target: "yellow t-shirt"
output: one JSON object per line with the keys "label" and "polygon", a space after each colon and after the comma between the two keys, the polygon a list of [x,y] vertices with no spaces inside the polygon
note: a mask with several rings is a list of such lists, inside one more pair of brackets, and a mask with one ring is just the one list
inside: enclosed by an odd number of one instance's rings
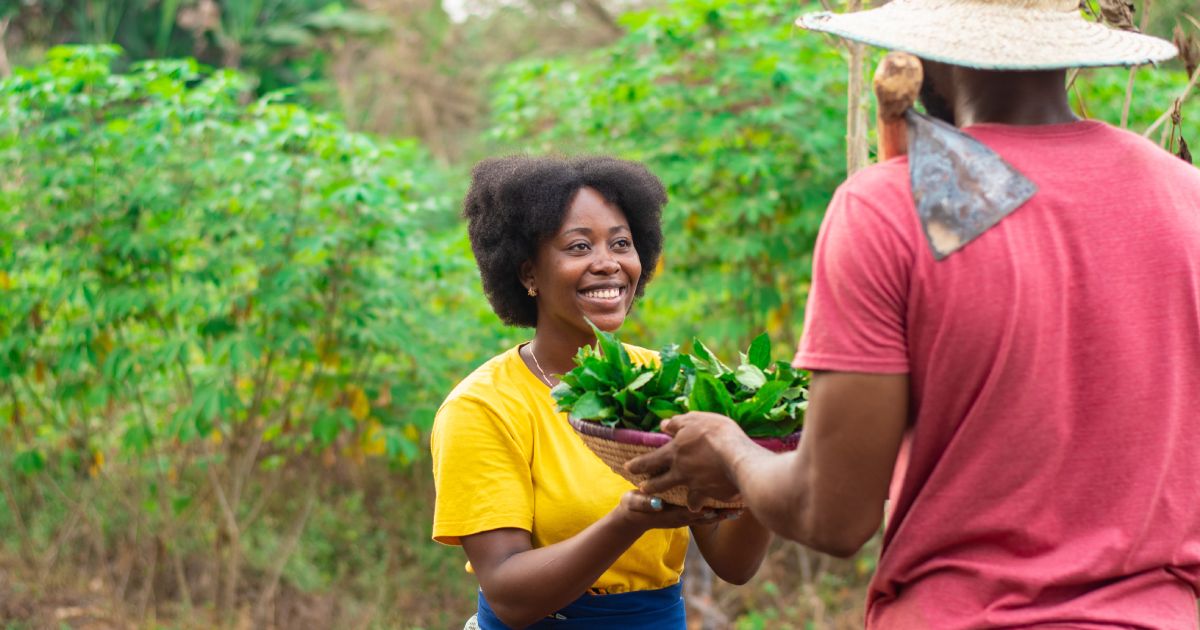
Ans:
{"label": "yellow t-shirt", "polygon": [[[474,371],[453,390],[436,414],[431,440],[436,491],[433,539],[446,545],[460,545],[460,537],[501,528],[517,528],[529,531],[535,549],[573,537],[616,507],[622,494],[634,487],[607,467],[577,436],[562,413],[557,412],[548,387],[527,368],[516,347],[497,356]],[[613,593],[664,588],[679,582],[689,537],[686,528],[649,530],[592,585],[596,592]],[[632,360],[644,364],[656,361],[655,352],[626,344]]]}

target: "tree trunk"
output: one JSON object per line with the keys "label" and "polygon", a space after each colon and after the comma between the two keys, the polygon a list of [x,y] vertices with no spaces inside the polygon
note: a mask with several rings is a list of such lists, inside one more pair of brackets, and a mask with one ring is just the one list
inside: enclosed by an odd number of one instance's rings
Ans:
{"label": "tree trunk", "polygon": [[8,57],[5,42],[5,37],[11,18],[0,19],[0,78],[11,76],[11,68]]}
{"label": "tree trunk", "polygon": [[[869,164],[868,125],[866,87],[864,64],[866,55],[865,46],[857,43],[847,42],[849,66],[848,73],[847,143],[847,176],[850,176]],[[862,10],[862,0],[847,0],[847,13]]]}

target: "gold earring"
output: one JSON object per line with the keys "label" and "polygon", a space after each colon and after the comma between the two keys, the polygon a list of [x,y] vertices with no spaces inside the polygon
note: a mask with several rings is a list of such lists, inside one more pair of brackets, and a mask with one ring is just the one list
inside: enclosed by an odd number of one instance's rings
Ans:
{"label": "gold earring", "polygon": [[528,287],[527,292],[528,296],[533,297],[537,297],[538,293],[537,289],[533,287]]}

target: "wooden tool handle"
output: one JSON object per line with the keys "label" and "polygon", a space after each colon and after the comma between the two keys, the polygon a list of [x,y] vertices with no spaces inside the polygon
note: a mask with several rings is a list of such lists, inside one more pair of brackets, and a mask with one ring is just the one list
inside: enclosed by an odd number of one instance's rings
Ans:
{"label": "wooden tool handle", "polygon": [[881,61],[874,75],[873,83],[877,104],[878,159],[882,162],[893,157],[905,155],[907,151],[907,131],[904,114],[916,101],[923,79],[923,70],[920,60],[911,54],[900,52],[890,52]]}

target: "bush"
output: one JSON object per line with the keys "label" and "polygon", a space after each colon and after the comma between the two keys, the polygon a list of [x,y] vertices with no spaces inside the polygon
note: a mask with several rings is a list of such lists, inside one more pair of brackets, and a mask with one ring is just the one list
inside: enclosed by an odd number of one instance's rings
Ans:
{"label": "bush", "polygon": [[[54,48],[43,66],[17,70],[0,88],[0,342],[0,408],[7,447],[0,460],[5,491],[13,512],[0,526],[18,528],[41,503],[18,512],[29,496],[53,497],[67,522],[45,536],[25,527],[21,548],[32,561],[35,548],[72,537],[71,515],[84,519],[101,544],[126,544],[144,525],[170,560],[174,592],[190,604],[188,553],[219,557],[218,610],[236,606],[245,534],[265,509],[286,515],[275,555],[254,558],[270,592],[321,488],[321,471],[379,456],[401,466],[417,458],[433,406],[474,357],[466,349],[495,338],[495,328],[459,321],[433,331],[429,324],[470,303],[469,261],[461,236],[441,236],[454,221],[447,181],[414,142],[382,142],[349,132],[338,121],[271,96],[246,103],[246,81],[231,71],[208,72],[190,60],[137,63],[124,75],[110,70],[120,51],[110,48]],[[111,505],[92,504],[102,489]]]}
{"label": "bush", "polygon": [[424,252],[416,215],[440,199],[428,181],[424,155],[412,144],[387,145],[349,132],[329,118],[270,98],[242,107],[243,84],[238,75],[222,71],[203,78],[194,61],[148,62],[121,76],[108,72],[116,50],[62,48],[51,52],[48,64],[0,84],[5,117],[0,167],[9,174],[0,215],[5,286],[0,303],[0,376],[12,391],[9,413],[45,414],[37,420],[73,439],[100,432],[98,423],[119,425],[125,446],[138,453],[164,442],[258,433],[279,452],[326,448],[343,433],[354,433],[365,451],[412,457],[416,449],[392,390],[411,377],[402,364],[413,356],[410,314],[420,310],[421,301],[405,283]]}

